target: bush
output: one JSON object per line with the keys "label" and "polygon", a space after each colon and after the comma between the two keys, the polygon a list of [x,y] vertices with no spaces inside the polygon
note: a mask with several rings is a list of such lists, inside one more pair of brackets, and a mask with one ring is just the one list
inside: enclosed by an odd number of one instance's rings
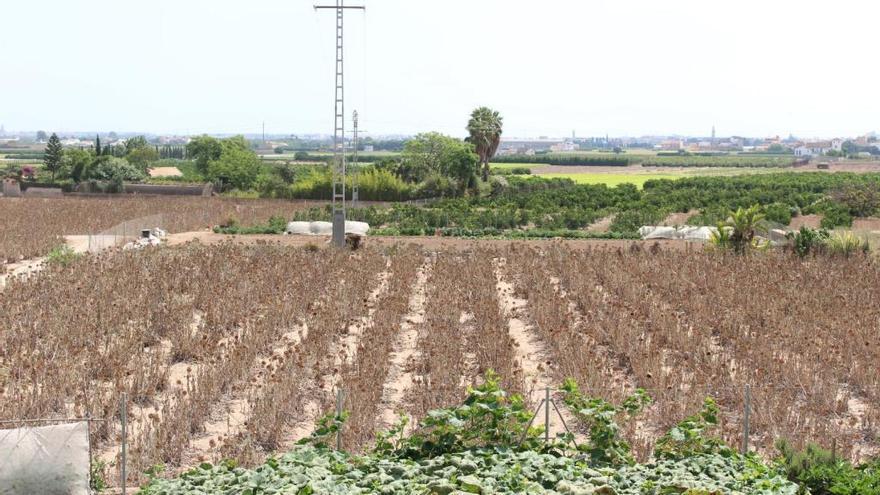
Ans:
{"label": "bush", "polygon": [[792,217],[792,209],[790,206],[780,203],[772,203],[764,208],[764,215],[766,220],[787,226],[790,224]]}
{"label": "bush", "polygon": [[815,230],[803,225],[798,232],[786,234],[786,238],[792,242],[792,249],[794,253],[803,258],[810,254],[815,254],[823,250],[829,235],[828,231],[824,229]]}
{"label": "bush", "polygon": [[826,242],[827,249],[829,254],[848,257],[858,253],[867,253],[869,250],[869,244],[866,240],[850,232],[844,232],[832,235]]}
{"label": "bush", "polygon": [[121,183],[124,181],[142,181],[146,176],[144,172],[131,164],[126,160],[121,158],[101,156],[97,158],[86,171],[85,178],[90,180],[99,181],[107,181],[113,183]]}
{"label": "bush", "polygon": [[821,210],[824,216],[819,225],[824,229],[832,229],[836,227],[851,227],[853,219],[848,209],[840,204],[828,202]]}
{"label": "bush", "polygon": [[46,259],[47,263],[52,264],[57,264],[62,266],[66,266],[76,260],[80,255],[74,252],[71,248],[66,245],[62,245],[54,248],[47,254]]}
{"label": "bush", "polygon": [[847,209],[850,215],[857,217],[867,217],[875,214],[880,206],[880,186],[875,182],[866,182],[864,183],[856,183],[846,184],[839,188],[831,192],[830,197],[837,203]]}
{"label": "bush", "polygon": [[654,206],[645,206],[635,209],[631,209],[618,213],[615,217],[610,227],[610,231],[633,233],[638,232],[640,227],[648,225],[655,225],[662,221],[666,214]]}

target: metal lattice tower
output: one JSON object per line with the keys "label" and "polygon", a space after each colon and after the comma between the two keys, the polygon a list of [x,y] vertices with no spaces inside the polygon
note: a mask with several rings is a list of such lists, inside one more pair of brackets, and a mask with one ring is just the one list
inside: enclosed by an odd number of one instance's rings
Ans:
{"label": "metal lattice tower", "polygon": [[336,48],[335,81],[334,130],[334,166],[332,199],[333,205],[333,231],[332,240],[333,244],[340,247],[345,245],[345,222],[346,216],[345,197],[346,162],[345,151],[344,79],[344,45],[343,41],[344,11],[350,9],[365,10],[365,6],[344,6],[344,0],[336,0],[336,6],[325,5],[321,6],[315,4],[314,9],[336,9]]}
{"label": "metal lattice tower", "polygon": [[353,113],[353,159],[352,188],[352,208],[357,208],[359,199],[359,179],[358,156],[358,149],[359,145],[358,138],[358,113],[356,109]]}

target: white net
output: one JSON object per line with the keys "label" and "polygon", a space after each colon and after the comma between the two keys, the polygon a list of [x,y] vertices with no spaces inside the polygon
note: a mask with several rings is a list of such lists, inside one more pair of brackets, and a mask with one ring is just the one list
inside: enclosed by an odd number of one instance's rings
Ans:
{"label": "white net", "polygon": [[87,421],[61,425],[0,430],[0,495],[30,495],[34,494],[55,495],[90,495],[90,467],[89,429]]}

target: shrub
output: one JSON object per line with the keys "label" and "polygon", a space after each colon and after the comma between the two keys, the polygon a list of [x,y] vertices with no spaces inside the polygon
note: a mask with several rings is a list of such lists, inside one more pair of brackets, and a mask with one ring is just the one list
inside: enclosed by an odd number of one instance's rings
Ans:
{"label": "shrub", "polygon": [[764,215],[766,220],[787,226],[791,221],[792,217],[792,209],[790,206],[780,203],[772,203],[764,208]]}
{"label": "shrub", "polygon": [[85,178],[90,180],[116,182],[120,183],[124,181],[141,181],[146,177],[143,171],[132,165],[126,160],[121,158],[101,156],[87,169]]}
{"label": "shrub", "polygon": [[78,258],[79,254],[75,253],[71,248],[65,245],[61,245],[54,248],[50,251],[46,257],[47,264],[57,264],[63,266],[67,266]]}
{"label": "shrub", "polygon": [[640,227],[648,225],[655,225],[664,219],[665,213],[655,207],[649,206],[645,206],[637,209],[630,209],[617,214],[611,224],[610,229],[615,232],[637,232]]}
{"label": "shrub", "polygon": [[851,232],[844,232],[840,233],[836,233],[827,240],[826,244],[829,254],[848,257],[858,253],[867,253],[869,250],[869,245],[867,241]]}
{"label": "shrub", "polygon": [[789,232],[786,236],[792,243],[792,248],[795,254],[803,258],[810,254],[815,254],[824,249],[824,246],[829,237],[828,231],[824,229],[815,230],[803,225],[798,232]]}
{"label": "shrub", "polygon": [[824,229],[832,229],[836,227],[851,227],[853,219],[849,210],[844,206],[837,203],[827,202],[822,209],[823,217],[820,226]]}
{"label": "shrub", "polygon": [[854,183],[846,184],[831,192],[830,196],[834,201],[847,209],[850,215],[858,217],[864,217],[874,215],[880,207],[880,186],[875,182],[866,182],[862,183]]}

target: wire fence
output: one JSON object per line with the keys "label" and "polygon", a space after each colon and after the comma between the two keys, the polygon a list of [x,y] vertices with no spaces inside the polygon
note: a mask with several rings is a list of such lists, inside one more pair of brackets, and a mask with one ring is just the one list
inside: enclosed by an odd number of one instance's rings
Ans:
{"label": "wire fence", "polygon": [[97,252],[122,245],[135,240],[143,236],[144,231],[151,231],[157,228],[166,229],[165,215],[161,214],[156,214],[125,221],[100,232],[88,235],[88,252]]}

